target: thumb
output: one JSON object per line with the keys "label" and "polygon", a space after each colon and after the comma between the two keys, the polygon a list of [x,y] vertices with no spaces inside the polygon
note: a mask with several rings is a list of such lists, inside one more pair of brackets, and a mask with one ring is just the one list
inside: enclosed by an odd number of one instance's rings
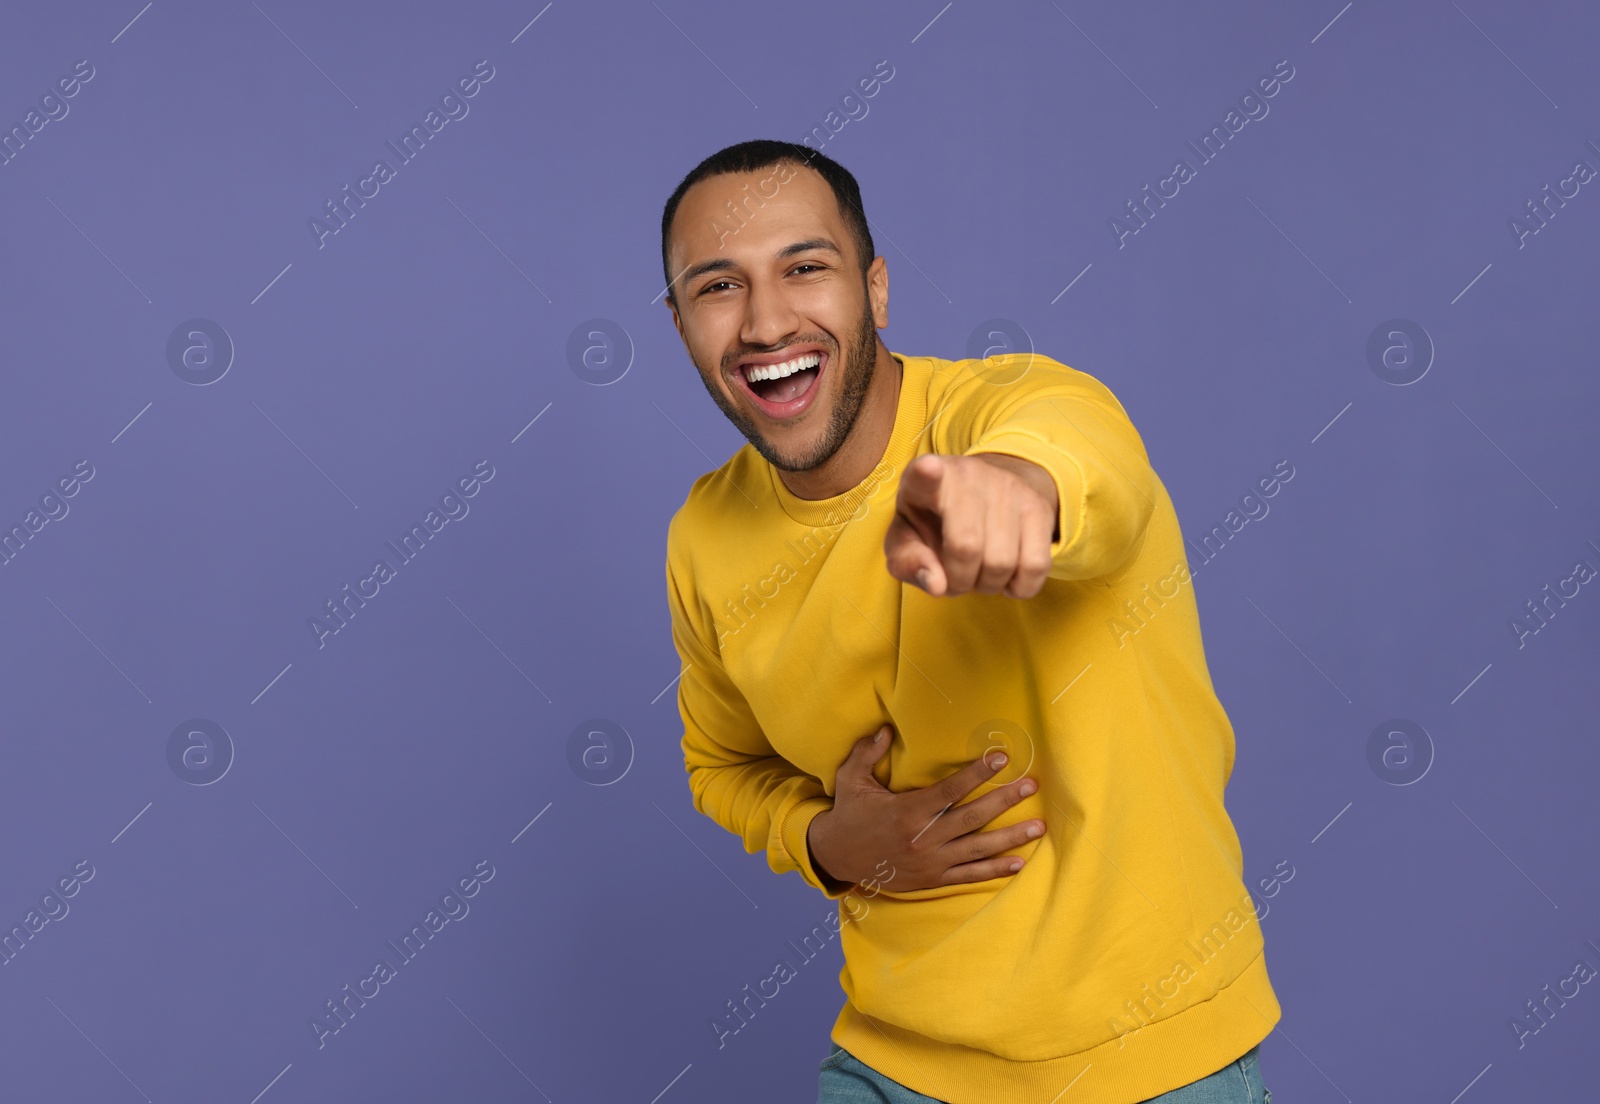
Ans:
{"label": "thumb", "polygon": [[892,741],[893,727],[885,723],[875,734],[863,737],[857,740],[840,773],[848,773],[852,781],[859,786],[879,789],[883,788],[874,775],[873,768],[887,751]]}

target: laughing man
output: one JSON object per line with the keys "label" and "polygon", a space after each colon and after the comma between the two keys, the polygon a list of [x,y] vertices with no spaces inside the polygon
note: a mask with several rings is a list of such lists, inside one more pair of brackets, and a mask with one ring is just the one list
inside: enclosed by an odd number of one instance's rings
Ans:
{"label": "laughing man", "polygon": [[827,156],[789,142],[746,141],[709,156],[678,185],[662,215],[662,252],[672,319],[710,397],[749,442],[720,468],[697,479],[669,526],[666,570],[686,768],[695,808],[840,904],[844,1002],[820,1076],[818,1099],[973,1104],[1264,1104],[1257,1045],[1281,1018],[1223,792],[1234,764],[1234,733],[1209,679],[1182,538],[1172,503],[1121,403],[1095,378],[1036,353],[958,360],[890,353],[876,331],[888,324],[888,264],[875,254],[855,177]]}

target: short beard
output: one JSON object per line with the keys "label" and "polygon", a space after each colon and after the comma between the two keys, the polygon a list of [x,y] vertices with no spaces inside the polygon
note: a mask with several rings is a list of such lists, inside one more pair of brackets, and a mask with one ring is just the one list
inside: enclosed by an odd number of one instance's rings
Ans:
{"label": "short beard", "polygon": [[[760,455],[775,467],[784,471],[807,471],[823,465],[844,445],[859,417],[875,373],[877,337],[871,314],[865,305],[851,346],[840,351],[842,363],[832,365],[843,375],[841,390],[821,438],[808,455],[798,458],[783,457],[759,432],[753,422],[727,399],[719,388],[702,374],[702,381],[716,404]],[[819,379],[813,382],[813,387],[821,385]],[[796,344],[809,343],[803,339]]]}

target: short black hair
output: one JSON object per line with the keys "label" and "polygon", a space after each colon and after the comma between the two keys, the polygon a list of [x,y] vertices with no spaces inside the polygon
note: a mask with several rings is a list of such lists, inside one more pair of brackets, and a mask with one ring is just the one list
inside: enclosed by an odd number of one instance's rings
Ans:
{"label": "short black hair", "polygon": [[857,249],[863,278],[876,255],[869,227],[864,213],[859,186],[854,176],[844,167],[819,151],[798,143],[756,138],[729,146],[705,158],[678,185],[666,203],[662,219],[662,259],[668,299],[675,301],[672,285],[674,278],[668,259],[668,238],[673,219],[684,194],[696,183],[710,176],[756,171],[788,161],[816,170],[828,183]]}

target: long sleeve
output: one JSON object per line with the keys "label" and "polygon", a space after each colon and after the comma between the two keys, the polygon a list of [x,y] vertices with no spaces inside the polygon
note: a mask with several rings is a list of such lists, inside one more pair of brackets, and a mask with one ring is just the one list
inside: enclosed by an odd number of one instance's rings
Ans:
{"label": "long sleeve", "polygon": [[977,376],[958,385],[934,451],[950,454],[1004,453],[1044,466],[1054,479],[1058,494],[1058,537],[1051,545],[1050,579],[1088,580],[1109,574],[1133,559],[1155,506],[1155,479],[1142,440],[1120,403],[1105,386],[1090,376],[1034,354],[1023,375],[1004,383],[989,382],[1006,375]]}
{"label": "long sleeve", "polygon": [[673,566],[670,536],[667,580],[673,642],[683,668],[677,698],[684,729],[682,745],[694,808],[740,838],[747,852],[765,849],[769,865],[776,873],[797,870],[805,881],[831,899],[843,897],[853,886],[823,878],[811,862],[806,835],[812,819],[833,806],[820,779],[797,768],[773,751],[743,696],[728,677],[716,652],[705,644],[698,627],[699,604],[681,592]]}

